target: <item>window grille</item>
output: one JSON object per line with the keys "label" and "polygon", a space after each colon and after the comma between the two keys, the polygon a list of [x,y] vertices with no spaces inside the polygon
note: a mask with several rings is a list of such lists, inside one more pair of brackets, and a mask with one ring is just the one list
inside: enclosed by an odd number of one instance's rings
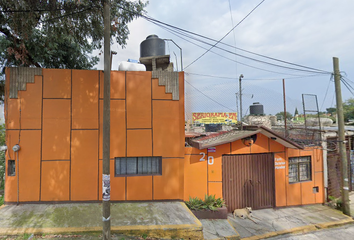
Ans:
{"label": "window grille", "polygon": [[309,156],[305,156],[303,157],[293,157],[289,158],[289,183],[293,183],[305,181],[310,181],[312,177],[311,168],[311,157]]}
{"label": "window grille", "polygon": [[162,158],[160,157],[117,157],[119,158],[115,158],[115,175],[118,176],[147,175],[161,175],[162,173],[162,167],[161,169],[162,162]]}

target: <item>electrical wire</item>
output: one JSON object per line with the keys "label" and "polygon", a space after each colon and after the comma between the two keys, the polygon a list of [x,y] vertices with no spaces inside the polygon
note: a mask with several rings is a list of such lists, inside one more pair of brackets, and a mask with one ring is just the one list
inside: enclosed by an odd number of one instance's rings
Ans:
{"label": "electrical wire", "polygon": [[[241,65],[249,67],[255,69],[267,72],[274,73],[282,75],[297,76],[302,77],[303,75],[294,74],[288,73],[279,72],[257,67],[237,61],[220,54],[213,51],[209,51],[221,57],[237,63]],[[154,22],[150,22],[164,29],[174,35],[190,43],[203,49],[207,50],[207,48],[201,46],[187,39],[180,36],[177,31],[169,29],[169,28],[163,26],[163,25]],[[191,38],[194,40],[207,44],[212,45],[208,43],[203,41],[197,40],[199,39]],[[180,35],[184,35],[188,37],[188,35],[182,34]],[[326,74],[324,73],[316,73],[319,74]],[[232,52],[230,52],[233,54],[236,54]],[[278,65],[281,67],[283,66]],[[218,48],[220,47],[215,47]],[[309,72],[312,73],[314,72]]]}
{"label": "electrical wire", "polygon": [[[192,35],[209,40],[209,41],[218,42],[218,41],[208,37],[189,31],[161,21],[155,19],[137,12],[135,12],[125,8],[124,6],[118,6],[122,9],[129,12],[134,13],[146,20],[153,23],[158,23],[158,24],[166,26],[167,28],[174,29],[180,34],[182,33],[182,32],[186,34],[185,36],[192,37],[189,35]],[[312,70],[317,71],[322,73],[331,74],[331,72],[310,67],[305,66],[303,65],[297,64],[282,60],[270,57],[239,48],[236,47],[225,43],[219,42],[219,43],[236,49],[242,51],[262,57],[270,59],[274,61],[278,61],[287,64],[303,68]],[[198,40],[196,41],[200,41],[202,40]],[[282,67],[281,65],[278,66]]]}
{"label": "electrical wire", "polygon": [[320,108],[320,111],[322,111],[323,106],[326,99],[327,95],[330,85],[331,81],[332,83],[333,76],[333,74],[330,79],[329,80],[329,81],[325,94],[323,101]]}
{"label": "electrical wire", "polygon": [[263,0],[255,7],[237,24],[227,33],[218,41],[205,52],[196,59],[193,61],[188,65],[184,68],[186,69],[201,58],[213,48],[227,36],[237,27],[249,16],[266,0]]}
{"label": "electrical wire", "polygon": [[[201,74],[197,73],[185,72],[185,74],[189,75],[193,75],[206,77],[222,79],[238,80],[238,78],[236,77],[217,76],[215,75]],[[253,78],[255,79],[249,78],[244,79],[242,80],[251,81],[278,81],[283,79],[277,78],[268,78],[270,79],[264,78]],[[313,74],[311,75],[305,75],[293,77],[289,77],[285,79],[293,79],[308,78],[313,77],[322,76],[322,74]]]}
{"label": "electrical wire", "polygon": [[185,81],[186,83],[190,85],[190,86],[196,90],[204,96],[211,100],[212,101],[225,108],[231,111],[231,112],[235,112],[236,111],[222,104],[210,97],[194,86],[186,80]]}

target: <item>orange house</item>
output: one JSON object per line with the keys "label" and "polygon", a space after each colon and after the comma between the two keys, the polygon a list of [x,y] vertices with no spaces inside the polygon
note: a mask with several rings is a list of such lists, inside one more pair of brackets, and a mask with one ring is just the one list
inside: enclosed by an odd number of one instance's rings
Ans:
{"label": "orange house", "polygon": [[[86,70],[20,68],[6,68],[5,108],[6,140],[8,148],[6,155],[5,203],[23,202],[96,201],[102,200],[102,173],[103,71]],[[111,71],[111,130],[110,151],[111,201],[184,199],[184,73],[159,71],[139,72]],[[21,146],[17,152],[12,149],[15,145]]]}
{"label": "orange house", "polygon": [[320,203],[324,203],[323,170],[322,150],[315,147],[303,148],[295,143],[286,139],[267,128],[263,127],[248,126],[242,131],[221,132],[195,138],[189,140],[190,147],[185,147],[185,166],[184,170],[185,178],[184,199],[191,197],[198,197],[203,199],[206,194],[224,198],[230,212],[238,208],[249,206],[255,209],[290,206]]}
{"label": "orange house", "polygon": [[[145,72],[111,71],[111,128],[110,151],[111,201],[184,200],[197,196],[203,198],[205,194],[214,195],[225,199],[230,211],[236,208],[247,206],[257,208],[289,206],[324,202],[322,150],[314,148],[303,148],[266,128],[246,128],[242,131],[223,132],[189,140],[191,147],[185,147],[184,119],[184,73],[155,70]],[[103,72],[94,70],[45,69],[33,68],[6,68],[5,108],[6,140],[7,147],[6,162],[5,203],[27,202],[61,202],[100,201],[102,197]]]}

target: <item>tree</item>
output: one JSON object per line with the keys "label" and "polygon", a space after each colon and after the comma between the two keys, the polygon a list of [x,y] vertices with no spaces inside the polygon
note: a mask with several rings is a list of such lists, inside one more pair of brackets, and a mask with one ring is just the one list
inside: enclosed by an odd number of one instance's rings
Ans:
{"label": "tree", "polygon": [[[284,111],[277,113],[276,115],[278,119],[284,119]],[[293,117],[291,113],[287,112],[286,113],[286,118],[289,120],[293,118],[291,117]]]}
{"label": "tree", "polygon": [[336,114],[337,109],[335,108],[331,108],[333,107],[329,108],[326,108],[326,112],[332,116]]}
{"label": "tree", "polygon": [[347,121],[354,119],[354,99],[352,98],[350,98],[343,103],[343,108],[344,118],[345,122],[349,122]]}
{"label": "tree", "polygon": [[298,110],[296,106],[294,116],[298,115]]}
{"label": "tree", "polygon": [[[39,0],[0,0],[0,63],[3,67],[8,66],[27,66],[57,68],[63,68],[86,69],[91,68],[98,62],[98,58],[90,56],[92,50],[101,48],[103,41],[103,0],[51,0],[47,1]],[[115,40],[118,44],[124,47],[128,38],[129,30],[127,24],[135,18],[139,17],[144,11],[145,4],[140,0],[136,1],[122,0],[111,0],[111,38]]]}

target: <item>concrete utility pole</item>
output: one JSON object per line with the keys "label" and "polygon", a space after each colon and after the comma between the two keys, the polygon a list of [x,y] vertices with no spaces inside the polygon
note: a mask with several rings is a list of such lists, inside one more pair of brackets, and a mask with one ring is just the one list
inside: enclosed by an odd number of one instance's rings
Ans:
{"label": "concrete utility pole", "polygon": [[287,117],[286,102],[285,86],[285,81],[283,78],[282,82],[283,86],[283,96],[284,112],[284,124],[285,130],[284,137],[288,137],[287,124]]}
{"label": "concrete utility pole", "polygon": [[103,234],[103,240],[111,240],[110,203],[110,71],[111,73],[110,64],[110,4],[110,0],[104,0],[103,12],[104,16],[104,82],[103,117],[103,163],[102,186],[102,194]]}
{"label": "concrete utility pole", "polygon": [[333,56],[334,77],[335,83],[336,99],[337,111],[338,123],[339,147],[342,169],[341,179],[342,185],[342,189],[341,193],[343,205],[342,203],[342,210],[344,214],[350,216],[349,193],[348,171],[348,167],[346,149],[344,122],[343,110],[341,90],[341,78],[339,68],[339,62],[338,58],[334,57]]}
{"label": "concrete utility pole", "polygon": [[242,117],[242,90],[241,81],[244,76],[243,75],[242,73],[239,78],[239,90],[240,106],[240,118],[241,130],[243,130]]}

